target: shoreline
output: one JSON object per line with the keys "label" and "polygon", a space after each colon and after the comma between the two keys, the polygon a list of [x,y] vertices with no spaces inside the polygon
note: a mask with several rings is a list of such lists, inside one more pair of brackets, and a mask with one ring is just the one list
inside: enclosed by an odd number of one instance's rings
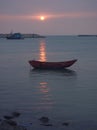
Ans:
{"label": "shoreline", "polygon": [[97,123],[96,119],[95,121],[91,120],[87,121],[83,120],[63,120],[63,121],[59,119],[52,119],[46,116],[43,116],[34,120],[32,120],[28,122],[25,122],[22,118],[22,121],[19,120],[19,118],[21,115],[21,113],[16,111],[8,115],[4,115],[2,120],[0,116],[0,130],[33,130],[31,129],[37,130],[41,130],[39,129],[46,130],[44,129],[53,130],[65,130],[63,129],[68,130],[87,130],[85,129],[91,130],[91,129],[95,130],[97,129],[97,125],[96,121]]}

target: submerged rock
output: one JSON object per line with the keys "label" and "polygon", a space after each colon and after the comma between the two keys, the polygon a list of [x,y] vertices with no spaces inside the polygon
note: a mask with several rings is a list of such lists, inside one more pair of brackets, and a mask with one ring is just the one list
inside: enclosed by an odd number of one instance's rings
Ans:
{"label": "submerged rock", "polygon": [[48,123],[49,122],[49,118],[47,117],[41,117],[39,120],[43,123]]}
{"label": "submerged rock", "polygon": [[21,114],[18,112],[14,112],[12,113],[13,117],[19,117]]}
{"label": "submerged rock", "polygon": [[12,120],[5,120],[5,122],[12,126],[17,126],[17,122]]}
{"label": "submerged rock", "polygon": [[71,123],[67,122],[62,123],[63,126],[67,126]]}
{"label": "submerged rock", "polygon": [[13,116],[9,116],[5,115],[6,116],[2,116],[6,119],[9,120],[13,118]]}
{"label": "submerged rock", "polygon": [[45,123],[39,125],[48,126],[54,126],[51,124],[47,124],[49,123],[43,124]]}
{"label": "submerged rock", "polygon": [[0,130],[28,130],[22,126],[16,125],[18,124],[14,121],[10,120],[11,121],[7,120],[3,120],[0,124]]}
{"label": "submerged rock", "polygon": [[19,117],[20,115],[20,113],[18,112],[14,112],[10,115],[4,115],[3,117],[8,120],[12,119],[16,117]]}

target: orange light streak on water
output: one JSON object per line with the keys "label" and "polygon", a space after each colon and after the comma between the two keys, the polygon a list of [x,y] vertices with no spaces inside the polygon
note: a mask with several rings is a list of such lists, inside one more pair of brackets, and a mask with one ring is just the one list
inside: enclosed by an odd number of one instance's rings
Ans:
{"label": "orange light streak on water", "polygon": [[40,44],[40,49],[39,47],[40,52],[39,57],[40,55],[40,60],[39,58],[40,61],[45,62],[47,60],[46,57],[46,47],[45,42],[42,41]]}

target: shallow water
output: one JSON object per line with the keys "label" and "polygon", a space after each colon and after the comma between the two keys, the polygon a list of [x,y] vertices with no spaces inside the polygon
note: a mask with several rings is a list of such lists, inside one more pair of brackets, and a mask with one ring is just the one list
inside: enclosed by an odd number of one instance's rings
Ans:
{"label": "shallow water", "polygon": [[[39,123],[38,119],[43,116],[46,116],[50,118],[52,123],[54,124],[54,128],[60,129],[64,129],[60,124],[65,121],[70,121],[71,125],[65,129],[94,129],[93,130],[97,129],[97,70],[97,37],[88,37],[66,36],[49,36],[44,39],[32,39],[16,40],[12,40],[0,39],[0,119],[4,115],[8,114],[14,111],[19,111],[23,114],[19,118],[20,123],[29,125],[29,122],[36,124]],[[78,59],[78,61],[72,66],[66,70],[34,70],[31,68],[28,62],[31,59],[35,59],[45,61],[43,60],[52,61],[61,61],[73,59]],[[44,126],[36,125],[34,127],[38,129]]]}

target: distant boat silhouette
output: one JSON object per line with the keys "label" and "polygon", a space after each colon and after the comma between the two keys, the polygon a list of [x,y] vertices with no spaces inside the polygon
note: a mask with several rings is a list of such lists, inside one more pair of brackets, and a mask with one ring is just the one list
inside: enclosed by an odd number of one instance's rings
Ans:
{"label": "distant boat silhouette", "polygon": [[24,38],[21,33],[11,33],[10,35],[5,38],[9,39],[24,39]]}

